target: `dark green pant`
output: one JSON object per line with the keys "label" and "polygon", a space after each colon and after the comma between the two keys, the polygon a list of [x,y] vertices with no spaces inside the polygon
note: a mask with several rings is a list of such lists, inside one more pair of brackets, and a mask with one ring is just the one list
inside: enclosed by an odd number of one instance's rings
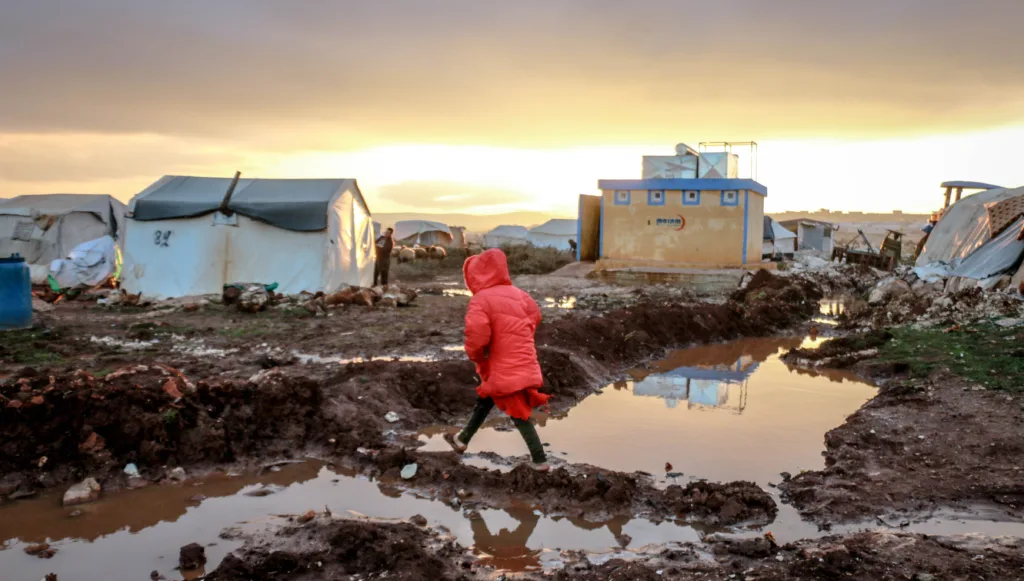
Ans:
{"label": "dark green pant", "polygon": [[[526,443],[534,463],[543,463],[547,461],[546,453],[534,426],[530,421],[516,418],[511,419]],[[482,425],[495,404],[491,398],[478,398],[474,411],[466,426],[457,437],[463,444],[468,444],[472,438]]]}

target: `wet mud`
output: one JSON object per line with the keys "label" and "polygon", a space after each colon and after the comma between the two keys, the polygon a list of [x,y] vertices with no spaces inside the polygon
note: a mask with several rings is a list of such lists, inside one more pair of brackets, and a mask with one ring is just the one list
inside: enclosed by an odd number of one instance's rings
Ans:
{"label": "wet mud", "polygon": [[[1024,519],[1024,401],[1016,394],[983,389],[944,371],[924,378],[906,375],[906,365],[880,364],[869,358],[853,367],[866,376],[875,377],[880,385],[879,394],[826,436],[826,468],[802,473],[779,485],[785,496],[805,516],[823,524],[881,516],[899,521],[900,515],[952,508],[965,510],[994,509],[1008,519]],[[868,343],[887,340],[884,332],[827,342],[821,347],[828,361],[842,361]]]}

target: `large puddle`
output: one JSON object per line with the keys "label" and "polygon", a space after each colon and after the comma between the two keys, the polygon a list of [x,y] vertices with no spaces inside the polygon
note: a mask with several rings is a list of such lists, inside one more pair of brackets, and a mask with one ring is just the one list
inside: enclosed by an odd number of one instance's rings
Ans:
{"label": "large puddle", "polygon": [[[154,570],[170,579],[182,579],[176,569],[178,548],[195,541],[206,546],[211,568],[239,544],[218,538],[221,530],[236,526],[258,526],[286,515],[328,508],[335,514],[401,520],[420,513],[434,525],[447,528],[464,546],[471,546],[484,561],[502,569],[521,571],[557,565],[561,549],[611,553],[700,540],[708,531],[681,525],[623,518],[601,523],[544,515],[527,505],[508,510],[466,511],[309,461],[257,475],[228,476],[222,474],[177,486],[160,486],[108,495],[98,502],[74,510],[60,507],[60,490],[33,499],[0,506],[0,569],[3,580],[38,579],[51,572],[76,581],[105,581],[112,578],[143,579]],[[874,395],[876,389],[845,372],[802,372],[787,367],[778,356],[788,348],[816,345],[817,340],[753,339],[676,351],[667,358],[629,373],[629,378],[585,399],[564,415],[537,415],[539,433],[554,458],[616,470],[649,472],[662,482],[753,480],[774,494],[781,473],[822,468],[823,435]],[[952,514],[912,523],[906,530],[943,534],[977,533],[1024,536],[1024,525]],[[515,431],[505,431],[505,421],[497,418],[474,438],[465,462],[492,468],[493,464],[472,452],[494,451],[503,456],[524,457],[526,448]],[[780,515],[769,528],[781,542],[825,534],[801,520],[793,508],[780,503]],[[455,428],[435,425],[421,434],[426,450],[448,450],[441,435]],[[50,561],[26,555],[24,547],[46,541],[59,551]],[[252,495],[252,491],[271,486],[274,494]],[[866,527],[835,528],[834,533]]]}

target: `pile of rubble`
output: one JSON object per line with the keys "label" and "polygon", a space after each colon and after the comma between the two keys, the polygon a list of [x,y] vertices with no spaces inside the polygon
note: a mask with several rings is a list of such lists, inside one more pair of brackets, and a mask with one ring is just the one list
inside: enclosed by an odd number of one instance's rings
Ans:
{"label": "pile of rubble", "polygon": [[824,253],[817,251],[797,251],[791,262],[786,263],[785,269],[778,272],[779,276],[788,277],[794,276],[810,280],[817,284],[826,296],[835,296],[865,293],[879,280],[887,276],[885,272],[865,265],[831,262]]}

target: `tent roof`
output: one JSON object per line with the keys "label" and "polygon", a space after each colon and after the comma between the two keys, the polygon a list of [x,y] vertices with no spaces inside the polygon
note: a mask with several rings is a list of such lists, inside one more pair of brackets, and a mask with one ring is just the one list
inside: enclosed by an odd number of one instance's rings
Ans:
{"label": "tent roof", "polygon": [[78,212],[86,212],[95,214],[107,223],[112,208],[116,212],[124,212],[125,207],[123,203],[109,195],[101,194],[41,194],[39,195],[23,195],[7,200],[0,200],[0,214],[9,215],[31,216],[35,214],[48,215],[63,215]]}
{"label": "tent roof", "polygon": [[[369,214],[369,211],[354,179],[240,179],[228,205],[228,209],[284,229],[299,231],[313,231],[326,229],[329,208],[337,197],[349,190]],[[176,176],[165,176],[136,196],[131,203],[132,219],[146,221],[187,218],[211,213],[218,210],[233,178],[219,178]]]}
{"label": "tent roof", "polygon": [[575,219],[552,219],[530,230],[529,233],[534,234],[542,234],[558,236],[577,236],[578,232],[578,221]]}
{"label": "tent roof", "polygon": [[421,234],[429,232],[440,232],[452,236],[449,227],[445,224],[436,221],[420,220],[406,220],[397,222],[394,224],[394,238],[397,240],[403,240]]}
{"label": "tent roof", "polygon": [[763,240],[776,240],[793,239],[797,238],[797,235],[791,231],[786,229],[778,222],[768,216],[764,216]]}
{"label": "tent roof", "polygon": [[962,259],[991,239],[988,212],[985,205],[1014,197],[1024,195],[1024,187],[1012,190],[1000,188],[985,191],[964,197],[944,210],[939,221],[929,235],[922,252],[916,261],[916,265],[921,266],[938,261],[950,263],[955,260]]}
{"label": "tent roof", "polygon": [[510,225],[500,225],[487,233],[486,236],[501,236],[515,238],[527,238],[529,231],[524,226]]}
{"label": "tent roof", "polygon": [[976,189],[986,190],[997,189],[1001,189],[1001,186],[992,185],[981,182],[963,181],[948,181],[942,183],[940,186],[944,188],[949,187],[955,188]]}

